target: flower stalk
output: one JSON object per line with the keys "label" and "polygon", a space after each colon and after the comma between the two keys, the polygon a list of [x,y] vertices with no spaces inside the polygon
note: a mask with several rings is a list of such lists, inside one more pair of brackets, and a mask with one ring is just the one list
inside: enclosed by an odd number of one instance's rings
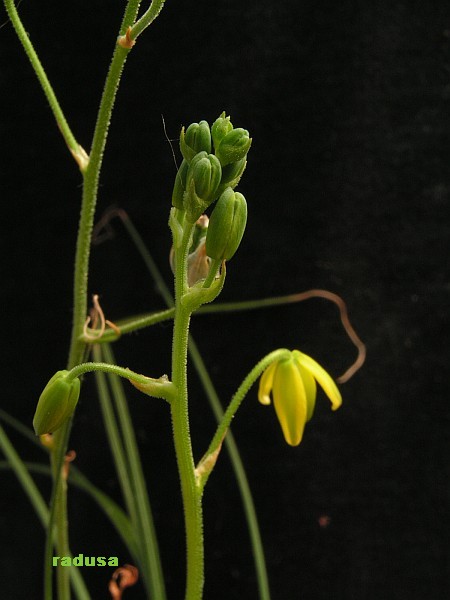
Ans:
{"label": "flower stalk", "polygon": [[[283,348],[274,351],[262,358],[253,368],[245,378],[233,396],[218,426],[210,444],[204,456],[215,456],[220,449],[231,422],[242,402],[250,389],[266,368],[276,361],[289,357],[290,351]],[[208,479],[212,469],[203,469],[199,482],[199,486],[203,489]]]}
{"label": "flower stalk", "polygon": [[172,382],[176,390],[176,397],[171,406],[171,414],[173,429],[173,437],[180,480],[185,521],[186,545],[186,583],[185,600],[201,600],[204,580],[203,516],[202,512],[201,491],[197,485],[190,433],[188,405],[187,368],[188,338],[191,310],[182,300],[190,293],[187,282],[187,259],[193,225],[186,223],[181,243],[175,250],[175,309],[172,352]]}

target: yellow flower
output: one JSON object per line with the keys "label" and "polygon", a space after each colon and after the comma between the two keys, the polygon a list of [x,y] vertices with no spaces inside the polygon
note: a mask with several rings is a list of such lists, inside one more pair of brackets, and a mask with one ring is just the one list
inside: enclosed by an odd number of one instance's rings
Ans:
{"label": "yellow flower", "polygon": [[292,446],[297,446],[301,441],[306,422],[312,417],[315,405],[316,393],[316,381],[322,387],[332,404],[332,410],[337,410],[342,402],[342,397],[335,383],[328,373],[315,361],[310,357],[297,350],[293,350],[288,358],[276,361],[270,364],[263,373],[260,380],[258,399],[263,404],[268,406],[271,402],[270,393],[273,397],[275,410],[287,443]]}

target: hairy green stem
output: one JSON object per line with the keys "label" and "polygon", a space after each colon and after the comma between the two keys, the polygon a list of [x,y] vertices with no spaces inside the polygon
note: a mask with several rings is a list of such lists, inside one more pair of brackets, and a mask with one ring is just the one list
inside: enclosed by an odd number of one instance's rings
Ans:
{"label": "hairy green stem", "polygon": [[[229,431],[225,438],[225,445],[230,457],[240,492],[247,520],[254,558],[260,600],[270,600],[270,591],[262,541],[255,507],[247,477],[233,434]],[[115,213],[119,216],[153,278],[160,293],[169,307],[173,306],[174,302],[172,295],[163,278],[159,269],[148,250],[143,239],[127,214],[120,210]],[[192,337],[189,335],[189,352],[199,376],[209,402],[218,423],[222,420],[224,412],[218,396],[201,355]],[[217,306],[215,304],[201,307],[195,314],[202,312],[205,308]],[[173,313],[170,318],[173,318],[174,309],[170,309]]]}
{"label": "hairy green stem", "polygon": [[82,363],[72,368],[67,376],[67,382],[69,383],[74,379],[79,377],[89,372],[93,372],[98,371],[106,373],[112,373],[116,375],[135,382],[138,383],[145,383],[148,378],[145,376],[136,373],[127,368],[112,364],[103,362],[85,362],[87,363]]}
{"label": "hairy green stem", "polygon": [[175,389],[173,384],[165,376],[155,379],[138,374],[129,369],[118,366],[114,364],[99,362],[87,362],[76,366],[67,374],[66,381],[69,383],[74,379],[88,372],[100,372],[109,373],[127,379],[139,389],[148,395],[158,398],[163,398],[170,402],[175,394]]}
{"label": "hairy green stem", "polygon": [[[55,530],[56,542],[56,548],[58,556],[69,556],[67,521],[67,485],[63,475],[63,466],[71,425],[71,419],[53,435],[53,446],[50,458],[53,478],[53,485],[51,498],[44,559],[44,600],[52,600],[53,574],[52,562],[53,548],[53,535]],[[58,565],[57,570],[58,600],[70,600],[69,582],[64,572],[64,568]]]}
{"label": "hairy green stem", "polygon": [[212,284],[216,277],[217,273],[222,261],[218,259],[213,259],[211,263],[210,269],[208,274],[203,284],[204,289],[205,288],[209,288],[211,284]]}
{"label": "hairy green stem", "polygon": [[[99,178],[109,125],[120,78],[129,49],[116,44],[99,109],[92,145],[90,159],[74,138],[43,68],[19,17],[13,0],[4,0],[5,6],[12,23],[44,91],[62,134],[72,154],[77,161],[83,174],[83,192],[75,259],[74,280],[74,297],[72,334],[68,362],[69,369],[82,362],[86,349],[86,343],[81,337],[87,311],[88,273],[91,241]],[[67,516],[67,484],[62,472],[71,426],[70,420],[54,435],[54,448],[51,456],[53,483],[45,556],[44,577],[45,598],[52,598],[52,569],[50,561],[52,552],[53,525],[56,525],[57,552],[61,555],[69,555]],[[69,571],[58,567],[57,577],[58,599],[63,600],[70,600]],[[140,0],[128,0],[120,31],[122,36],[135,21]],[[146,14],[146,27],[158,15],[164,2],[155,2]]]}
{"label": "hairy green stem", "polygon": [[176,400],[171,403],[171,411],[174,442],[181,486],[185,523],[187,561],[186,566],[186,583],[185,600],[201,600],[204,581],[203,515],[202,510],[201,492],[197,484],[190,434],[188,404],[187,372],[188,335],[191,312],[182,304],[183,297],[188,294],[186,264],[192,228],[186,224],[181,244],[175,251],[175,311],[172,354],[172,380],[177,392]]}
{"label": "hairy green stem", "polygon": [[[172,319],[175,313],[174,308],[140,316],[136,316],[116,321],[114,324],[117,329],[107,329],[100,335],[94,339],[95,333],[89,341],[98,344],[102,344],[112,342],[120,338],[121,335],[129,333]],[[87,337],[84,333],[81,337],[82,340],[88,341]]]}
{"label": "hairy green stem", "polygon": [[[92,232],[100,173],[110,120],[123,67],[129,50],[116,45],[106,81],[99,109],[92,145],[89,162],[83,173],[83,191],[76,250],[74,276],[73,320],[71,341],[68,362],[69,369],[82,362],[86,348],[85,343],[80,340],[87,311],[88,272]],[[67,504],[67,485],[62,475],[62,469],[70,432],[71,421],[68,421],[54,436],[55,448],[52,454],[52,463],[54,480],[46,549],[45,580],[45,593],[47,598],[51,599],[52,579],[51,566],[48,561],[51,554],[52,524],[55,515],[57,538],[57,550],[60,555],[68,555]],[[122,23],[120,32],[124,33],[128,27],[134,23],[139,6],[139,0],[129,0]],[[58,591],[60,600],[67,600],[71,597],[63,567],[58,566]]]}
{"label": "hairy green stem", "polygon": [[[259,600],[270,600],[270,590],[263,545],[260,532],[256,510],[247,476],[241,459],[236,441],[230,429],[225,436],[225,446],[229,455],[238,485],[247,522],[253,553],[259,596]],[[199,376],[218,424],[223,420],[224,412],[221,403],[197,345],[191,335],[189,341],[189,353],[195,368]]]}
{"label": "hairy green stem", "polygon": [[[67,510],[67,482],[64,476],[60,478],[60,483],[57,487],[57,494],[55,500],[55,513],[57,529],[56,531],[57,539],[57,547],[63,549],[64,555],[69,555],[69,549],[68,519]],[[61,568],[57,570],[57,595],[60,600],[70,598],[70,585],[69,570]]]}
{"label": "hairy green stem", "polygon": [[134,40],[156,19],[159,15],[163,7],[165,0],[152,0],[150,7],[134,25],[131,30],[130,35],[130,39]]}
{"label": "hairy green stem", "polygon": [[278,349],[270,353],[260,360],[245,378],[232,398],[216,431],[208,449],[205,455],[212,455],[218,450],[235,414],[251,387],[269,365],[274,361],[282,359],[290,355],[290,350],[284,349]]}
{"label": "hairy green stem", "polygon": [[92,146],[89,164],[84,174],[84,180],[82,202],[76,250],[74,278],[74,307],[71,345],[68,366],[72,367],[81,362],[85,349],[85,342],[79,339],[82,335],[87,312],[88,298],[88,276],[91,240],[97,198],[99,178],[108,129],[117,89],[125,61],[129,50],[116,46],[104,90]]}

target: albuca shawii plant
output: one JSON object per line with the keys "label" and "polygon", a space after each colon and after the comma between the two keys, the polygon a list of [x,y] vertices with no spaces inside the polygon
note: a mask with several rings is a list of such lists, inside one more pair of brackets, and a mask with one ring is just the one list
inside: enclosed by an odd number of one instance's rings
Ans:
{"label": "albuca shawii plant", "polygon": [[[205,119],[180,130],[181,161],[168,200],[169,224],[172,237],[170,260],[174,277],[174,296],[165,285],[154,262],[149,265],[167,304],[166,310],[114,323],[106,320],[96,294],[89,312],[88,284],[89,262],[99,178],[112,110],[124,63],[140,34],[153,22],[163,8],[163,0],[154,0],[138,17],[139,1],[128,0],[106,81],[89,153],[81,147],[73,134],[20,19],[13,0],[4,0],[7,12],[42,87],[65,142],[82,175],[83,185],[74,274],[73,321],[67,364],[51,377],[39,397],[33,422],[36,438],[49,454],[49,472],[53,481],[50,502],[45,501],[31,476],[32,468],[25,465],[12,447],[4,429],[0,426],[0,445],[10,465],[19,478],[47,532],[44,566],[44,599],[68,600],[72,594],[81,599],[91,598],[79,568],[83,559],[71,555],[67,514],[68,478],[91,494],[111,520],[128,549],[131,564],[119,565],[113,559],[107,563],[113,570],[109,590],[112,598],[121,598],[125,588],[141,577],[148,599],[164,600],[166,596],[164,580],[142,466],[122,383],[122,379],[147,395],[165,402],[170,412],[184,514],[186,549],[185,600],[198,600],[203,597],[204,575],[203,515],[202,497],[224,443],[230,452],[245,506],[253,547],[259,598],[269,600],[270,592],[256,516],[237,449],[228,427],[252,386],[259,380],[258,399],[264,406],[272,402],[286,442],[293,447],[301,442],[306,424],[313,416],[318,382],[336,411],[343,400],[334,379],[316,361],[299,350],[277,349],[258,360],[223,411],[209,387],[205,388],[217,420],[217,429],[200,459],[194,457],[191,441],[187,369],[188,353],[204,380],[204,365],[193,341],[188,345],[191,316],[218,297],[225,283],[228,263],[237,252],[247,225],[247,199],[236,189],[246,168],[252,141],[247,129],[236,127],[224,111],[211,124]],[[82,388],[82,375],[95,372],[99,399],[124,502],[124,509],[89,482],[71,463],[74,454],[68,450],[70,432]],[[173,319],[172,360],[165,374],[141,374],[115,364],[111,344],[124,335],[169,319]],[[363,364],[365,348],[350,325],[342,299],[328,291],[313,290],[284,297],[237,303],[235,310],[304,300],[313,297],[326,298],[338,304],[345,329],[358,349],[358,359],[337,382],[343,383]],[[118,211],[140,252],[145,252],[138,233],[124,212]],[[231,305],[213,305],[208,311],[229,309]],[[104,565],[107,560],[100,556],[98,564]],[[3,417],[14,426],[15,419]]]}

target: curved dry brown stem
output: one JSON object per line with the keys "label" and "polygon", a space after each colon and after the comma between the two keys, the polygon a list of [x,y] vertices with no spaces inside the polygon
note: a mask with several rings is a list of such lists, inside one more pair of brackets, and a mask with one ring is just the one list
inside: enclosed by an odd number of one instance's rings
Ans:
{"label": "curved dry brown stem", "polygon": [[322,289],[312,289],[300,293],[291,295],[286,298],[288,302],[298,302],[318,297],[326,299],[336,304],[339,310],[342,324],[348,336],[357,349],[358,353],[356,359],[348,369],[340,376],[336,379],[338,383],[345,383],[361,368],[365,361],[366,355],[366,347],[357,334],[350,322],[346,305],[342,298],[336,294]]}
{"label": "curved dry brown stem", "polygon": [[[357,349],[357,358],[343,374],[335,379],[339,383],[345,383],[361,368],[365,361],[366,357],[366,349],[365,345],[359,337],[350,322],[346,305],[343,299],[338,295],[327,290],[319,289],[311,289],[304,292],[288,295],[278,299],[280,303],[292,303],[299,302],[313,298],[323,298],[332,302],[338,307],[342,324],[348,336]],[[94,229],[93,243],[101,243],[105,239],[113,237],[113,231],[109,221],[117,217],[123,221],[130,220],[125,210],[115,207],[110,207],[104,214],[97,224]],[[110,322],[106,322],[111,326]]]}
{"label": "curved dry brown stem", "polygon": [[118,218],[124,221],[128,218],[128,214],[122,209],[113,206],[107,209],[95,225],[93,229],[92,241],[93,245],[97,245],[108,239],[114,238],[114,231],[110,223],[114,218]]}

